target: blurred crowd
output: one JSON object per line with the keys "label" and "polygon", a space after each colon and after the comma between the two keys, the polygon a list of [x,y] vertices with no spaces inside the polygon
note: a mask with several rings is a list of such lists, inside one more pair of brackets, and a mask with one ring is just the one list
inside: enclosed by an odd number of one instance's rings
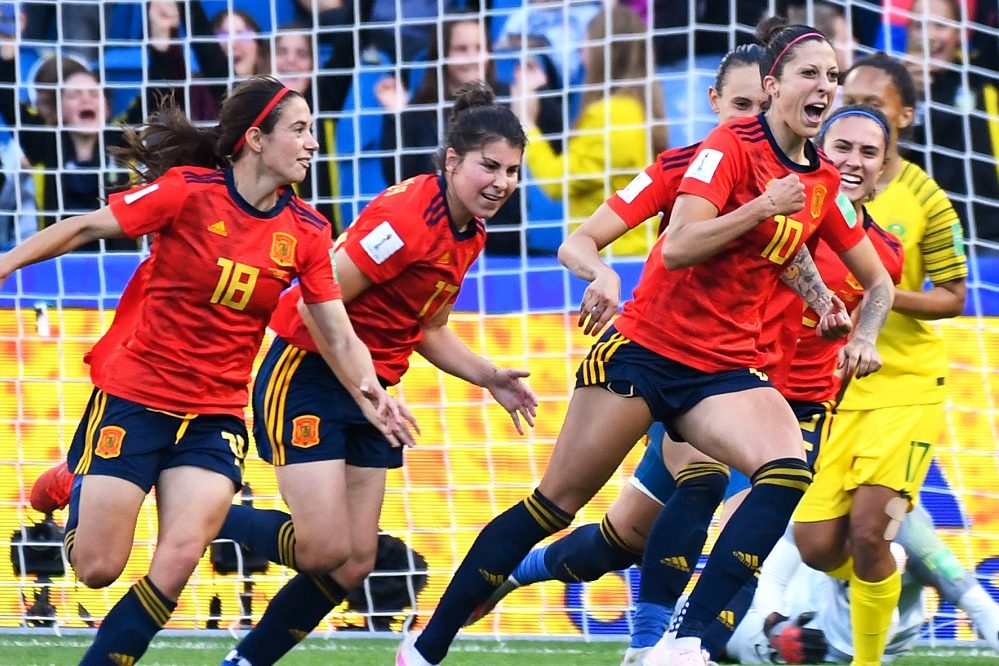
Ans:
{"label": "blurred crowd", "polygon": [[[522,120],[531,139],[525,154],[525,187],[490,221],[487,254],[520,256],[552,254],[566,233],[664,149],[699,141],[715,123],[706,92],[723,54],[735,44],[751,41],[753,25],[772,11],[819,27],[836,43],[844,72],[857,55],[882,50],[904,61],[917,83],[910,97],[896,102],[917,109],[904,150],[949,192],[978,255],[999,254],[999,9],[984,0],[884,0],[881,10],[853,1],[537,0],[155,0],[146,2],[0,2],[0,250],[62,217],[98,208],[112,189],[127,184],[127,172],[107,150],[121,142],[121,123],[139,124],[163,95],[173,95],[194,120],[216,121],[221,98],[242,76],[269,73],[310,99],[321,154],[299,192],[342,230],[369,198],[400,179],[430,171],[450,100],[461,83],[484,79]],[[617,255],[643,255],[652,244],[655,225],[642,225],[610,248]],[[84,250],[136,251],[133,241],[102,242]]]}

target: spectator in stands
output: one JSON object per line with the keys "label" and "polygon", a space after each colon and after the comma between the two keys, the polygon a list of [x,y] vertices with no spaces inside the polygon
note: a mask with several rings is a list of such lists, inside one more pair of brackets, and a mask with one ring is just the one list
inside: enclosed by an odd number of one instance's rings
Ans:
{"label": "spectator in stands", "polygon": [[231,71],[238,77],[245,77],[256,74],[268,74],[270,70],[269,53],[266,41],[261,36],[260,26],[252,16],[242,10],[232,9],[219,12],[212,20],[212,29],[223,52],[231,64]]}
{"label": "spectator in stands", "polygon": [[[316,138],[321,145],[313,170],[303,182],[296,185],[299,195],[317,207],[335,226],[339,233],[344,227],[339,208],[331,204],[337,189],[338,177],[328,141],[334,134],[334,114],[342,110],[351,82],[349,71],[354,65],[353,31],[348,29],[354,22],[352,4],[345,5],[338,0],[319,0],[316,5],[319,43],[330,46],[330,55],[317,76],[313,48],[312,27],[304,23],[293,23],[279,28],[273,38],[273,62],[270,57],[271,47],[267,41],[239,39],[231,31],[257,30],[252,18],[240,12],[221,13],[210,23],[200,1],[190,2],[190,33],[194,35],[223,32],[233,49],[231,64],[224,42],[193,42],[192,46],[200,64],[200,77],[211,80],[227,80],[231,74],[262,73],[273,64],[273,75],[308,100],[316,114]],[[150,80],[183,81],[187,76],[183,47],[176,39],[183,13],[175,0],[154,0],[150,5]],[[193,119],[208,120],[215,119],[228,86],[220,84],[193,84],[179,97],[190,109],[189,114]]]}
{"label": "spectator in stands", "polygon": [[581,48],[587,34],[588,25],[600,10],[601,2],[582,2],[567,3],[556,0],[528,0],[523,6],[509,14],[499,33],[496,45],[497,49],[521,49],[528,47],[541,50],[539,54],[551,59],[555,66],[555,71],[559,79],[556,83],[564,86],[579,80],[583,73],[583,64],[581,60]]}
{"label": "spectator in stands", "polygon": [[[392,76],[386,77],[377,83],[375,92],[379,102],[389,113],[384,114],[382,132],[382,149],[396,154],[383,160],[383,171],[386,182],[398,182],[419,174],[435,172],[434,157],[439,145],[443,120],[448,114],[456,92],[462,85],[482,80],[494,90],[499,98],[510,97],[510,87],[496,78],[495,63],[489,59],[490,43],[483,22],[476,14],[463,14],[447,21],[442,25],[440,49],[435,38],[431,41],[428,56],[429,65],[419,86],[411,98],[399,80]],[[515,193],[490,221],[486,252],[493,254],[518,254],[520,250],[521,205],[519,191]],[[561,112],[549,106],[545,117],[550,119]]]}
{"label": "spectator in stands", "polygon": [[969,71],[963,56],[961,29],[956,25],[963,18],[959,0],[915,0],[909,25],[905,62],[915,81],[918,100],[913,136],[914,147],[913,158],[950,194],[971,239],[992,241],[991,253],[999,252],[999,179],[995,166],[999,147],[993,142],[990,129],[999,129],[999,91],[994,78],[984,76],[976,70]]}
{"label": "spectator in stands", "polygon": [[[657,71],[666,90],[666,114],[669,124],[671,147],[682,147],[700,140],[718,124],[715,115],[702,92],[712,84],[722,58],[733,46],[754,42],[753,28],[769,10],[769,0],[740,0],[736,2],[705,2],[698,0],[650,0],[652,4],[652,23],[657,32],[653,42]],[[732,6],[736,25],[732,25]]]}
{"label": "spectator in stands", "polygon": [[795,0],[788,5],[786,14],[789,22],[813,25],[828,38],[833,45],[841,71],[847,71],[852,65],[855,57],[856,47],[852,29],[847,19],[845,10],[842,4],[825,0],[816,0],[811,3],[811,16],[809,16],[808,5],[800,0]]}
{"label": "spectator in stands", "polygon": [[[21,240],[37,230],[37,218],[35,214],[34,189],[31,177],[23,171],[30,166],[24,157],[17,143],[6,131],[0,139],[0,202],[0,211],[8,211],[11,213],[0,215],[0,251],[6,251]],[[5,60],[15,58],[16,48],[13,39],[16,35],[19,20],[23,29],[24,17],[15,13],[13,5],[5,4],[0,9],[0,53]]]}
{"label": "spectator in stands", "polygon": [[[121,132],[105,126],[109,107],[97,75],[80,62],[71,58],[52,57],[40,66],[34,82],[40,86],[39,96],[43,104],[44,113],[16,100],[16,62],[12,52],[5,50],[0,53],[0,82],[9,85],[0,87],[0,115],[7,124],[18,129],[16,138],[28,161],[44,173],[37,196],[42,226],[48,226],[65,216],[97,210],[106,196],[107,190],[124,184],[125,173],[115,169],[105,155],[105,147],[121,143]],[[117,250],[136,250],[135,242],[128,239],[111,239],[82,245],[80,251]]]}
{"label": "spectator in stands", "polygon": [[[98,56],[98,45],[102,42],[101,18],[102,8],[105,13],[105,25],[109,15],[110,3],[87,2],[33,2],[23,3],[26,20],[22,36],[27,41],[56,41],[64,51],[91,60],[96,60]],[[7,6],[14,4],[6,1]]]}
{"label": "spectator in stands", "polygon": [[[539,106],[536,92],[546,81],[537,66],[529,64],[518,71],[513,88],[515,112],[527,129],[529,141],[524,157],[531,174],[550,197],[560,199],[567,193],[571,227],[585,219],[614,191],[622,188],[660,152],[667,148],[667,140],[661,87],[652,79],[646,55],[647,28],[633,10],[620,5],[596,14],[589,24],[586,46],[582,55],[586,73],[581,111],[561,154],[555,152],[537,126]],[[610,245],[616,254],[646,255],[654,240],[649,225],[640,225]]]}
{"label": "spectator in stands", "polygon": [[[394,26],[366,30],[364,41],[389,57],[392,61],[411,62],[422,59],[428,51],[427,45],[434,43],[437,33],[436,27],[442,16],[449,16],[464,7],[465,3],[455,0],[410,0],[400,3],[401,16],[397,15],[396,6],[397,0],[369,0],[360,4],[368,6],[371,15],[364,20]],[[298,0],[301,4],[311,0]],[[346,0],[348,4],[353,4],[353,0]],[[395,25],[400,27],[397,35]]]}

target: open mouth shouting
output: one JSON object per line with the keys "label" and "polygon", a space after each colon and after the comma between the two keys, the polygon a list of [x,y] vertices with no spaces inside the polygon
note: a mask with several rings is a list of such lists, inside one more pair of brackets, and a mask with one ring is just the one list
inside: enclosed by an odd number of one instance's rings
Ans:
{"label": "open mouth shouting", "polygon": [[821,124],[828,105],[824,102],[817,102],[804,105],[804,113],[807,126],[815,127],[819,127]]}

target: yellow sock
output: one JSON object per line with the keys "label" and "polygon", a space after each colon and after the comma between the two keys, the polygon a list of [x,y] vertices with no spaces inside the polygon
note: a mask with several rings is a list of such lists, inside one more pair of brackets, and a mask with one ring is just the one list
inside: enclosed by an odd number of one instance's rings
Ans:
{"label": "yellow sock", "polygon": [[852,557],[848,557],[845,562],[834,570],[826,572],[828,576],[841,580],[850,581],[853,574],[853,562]]}
{"label": "yellow sock", "polygon": [[890,625],[893,612],[898,602],[901,586],[901,574],[896,571],[884,580],[876,582],[862,581],[854,575],[850,580],[850,604],[854,651],[852,666],[880,666],[887,639],[887,632]]}

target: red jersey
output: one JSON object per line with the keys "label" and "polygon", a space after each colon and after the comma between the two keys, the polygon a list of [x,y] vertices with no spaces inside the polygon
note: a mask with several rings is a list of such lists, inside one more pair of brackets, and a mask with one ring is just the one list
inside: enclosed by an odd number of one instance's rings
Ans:
{"label": "red jersey", "polygon": [[[409,366],[409,358],[422,337],[422,323],[455,302],[465,274],[484,248],[486,233],[484,221],[476,218],[463,230],[458,230],[446,205],[444,178],[434,175],[420,175],[390,187],[369,203],[337,243],[367,278],[374,284],[345,306],[359,338],[369,347],[379,377],[390,384],[397,384]],[[271,329],[299,348],[316,351],[316,347],[297,311],[298,290],[293,289],[284,295],[271,321]]]}
{"label": "red jersey", "polygon": [[[801,316],[802,307],[799,301],[789,309],[791,315],[787,322],[789,329],[797,332],[796,349],[786,351],[791,355],[787,370],[787,383],[783,394],[790,400],[821,402],[835,399],[839,391],[840,378],[835,374],[838,352],[847,339],[827,340],[815,334],[818,315],[808,307]],[[820,243],[813,255],[814,261],[827,287],[837,295],[851,312],[860,304],[864,289],[835,253],[824,243]],[[894,282],[898,283],[901,279],[903,264],[903,249],[898,239],[878,226],[865,210],[863,227]]]}
{"label": "red jersey", "polygon": [[804,184],[806,206],[792,217],[777,215],[758,224],[705,262],[679,270],[667,270],[660,255],[662,235],[655,245],[630,302],[626,303],[615,326],[627,337],[668,358],[707,373],[742,368],[762,367],[765,359],[757,345],[764,311],[786,263],[815,232],[837,252],[847,251],[863,238],[862,226],[857,223],[852,205],[839,192],[839,174],[828,159],[809,142],[805,146],[811,162],[807,165],[794,164],[780,151],[762,115],[753,118],[733,120],[713,130],[699,146],[682,179],[677,193],[700,196],[715,205],[721,216],[760,196],[770,181],[795,172]]}
{"label": "red jersey", "polygon": [[631,228],[658,214],[662,215],[658,231],[661,235],[668,222],[677,194],[677,189],[692,157],[696,154],[699,143],[686,147],[670,149],[660,153],[655,162],[640,173],[624,188],[614,193],[605,203]]}
{"label": "red jersey", "polygon": [[[108,334],[118,344],[95,346],[94,384],[109,393],[147,406],[181,413],[242,415],[248,400],[247,387],[255,354],[258,350],[266,325],[282,291],[298,276],[306,302],[323,302],[340,298],[330,259],[332,241],[330,223],[286,188],[271,211],[257,211],[237,193],[230,169],[225,171],[194,167],[173,168],[154,182],[110,197],[110,209],[125,233],[131,237],[158,232],[149,258],[134,277],[145,282],[141,300],[123,299],[122,308],[137,307],[138,313],[126,313]],[[138,292],[130,283],[125,295]]]}

